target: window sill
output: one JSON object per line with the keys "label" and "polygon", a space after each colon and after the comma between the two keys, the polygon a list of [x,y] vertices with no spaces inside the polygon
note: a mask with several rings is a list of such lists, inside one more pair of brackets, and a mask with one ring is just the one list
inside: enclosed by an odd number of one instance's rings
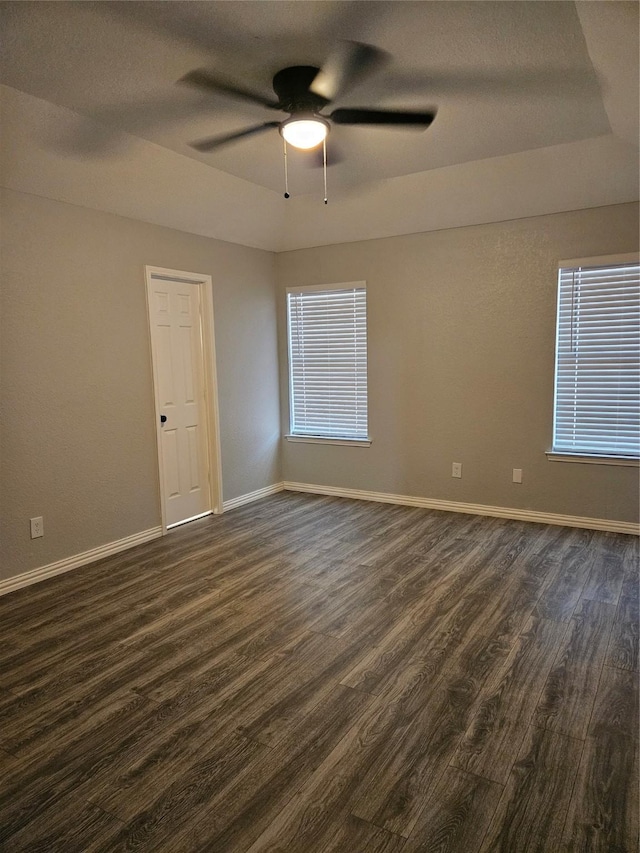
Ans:
{"label": "window sill", "polygon": [[284,436],[287,441],[297,443],[304,443],[325,444],[349,446],[359,446],[366,447],[371,445],[371,439],[334,438],[321,436],[294,435],[290,434]]}
{"label": "window sill", "polygon": [[628,467],[639,467],[640,461],[638,458],[634,457],[587,455],[589,454],[550,452],[545,453],[547,457],[550,461],[610,465]]}

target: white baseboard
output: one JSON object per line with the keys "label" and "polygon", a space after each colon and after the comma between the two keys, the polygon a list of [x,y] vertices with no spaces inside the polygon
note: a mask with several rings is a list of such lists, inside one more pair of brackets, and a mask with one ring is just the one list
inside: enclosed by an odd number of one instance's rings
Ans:
{"label": "white baseboard", "polygon": [[269,495],[284,491],[284,483],[280,482],[237,497],[223,502],[223,511],[230,510],[251,502],[258,500]]}
{"label": "white baseboard", "polygon": [[155,527],[81,553],[0,581],[0,596],[16,590],[39,582],[51,577],[94,562],[103,558],[153,540],[162,536],[162,527]]}
{"label": "white baseboard", "polygon": [[[640,535],[640,525],[629,522],[566,515],[424,498],[285,481],[255,491],[224,502],[223,510],[229,510],[285,490],[426,508],[446,511],[581,528],[635,535]],[[162,527],[154,527],[121,539],[0,581],[0,596],[57,575],[94,562],[98,560],[153,540],[162,536]]]}
{"label": "white baseboard", "polygon": [[508,508],[424,498],[334,487],[323,486],[285,481],[283,485],[285,490],[302,492],[418,507],[454,512],[503,518],[546,524],[606,531],[635,535],[640,535],[640,525],[629,522],[565,515],[512,508]]}

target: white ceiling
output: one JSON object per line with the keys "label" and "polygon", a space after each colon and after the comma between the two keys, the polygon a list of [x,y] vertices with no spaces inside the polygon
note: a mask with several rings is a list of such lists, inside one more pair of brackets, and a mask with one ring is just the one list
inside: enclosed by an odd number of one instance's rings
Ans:
{"label": "white ceiling", "polygon": [[[3,163],[3,184],[74,202],[273,250],[468,223],[469,211],[462,200],[444,224],[432,216],[426,218],[417,189],[439,188],[442,198],[458,197],[456,181],[464,177],[466,191],[475,173],[514,181],[518,186],[517,198],[499,193],[503,213],[499,218],[637,199],[637,131],[638,131],[638,3],[614,2],[2,2],[3,54],[0,80],[5,86],[3,135],[12,150]],[[321,65],[340,38],[355,39],[382,47],[391,56],[384,66],[336,104],[404,108],[438,107],[435,123],[425,132],[334,126],[327,147],[339,148],[345,159],[329,169],[329,209],[315,211],[322,198],[322,170],[308,166],[313,155],[297,153],[289,159],[290,202],[284,203],[282,146],[276,130],[200,155],[187,142],[279,117],[281,114],[221,95],[203,95],[174,83],[191,68],[209,67],[261,93],[271,94],[270,81],[277,70],[292,64]],[[522,179],[534,164],[545,164],[558,179],[544,192],[546,210],[541,210],[539,181],[544,181],[545,166],[535,166],[528,191]],[[490,221],[495,204],[472,203],[472,221]],[[564,163],[582,162],[582,167],[563,187]],[[136,207],[128,193],[148,191],[146,205]],[[172,186],[173,214],[166,209],[162,185]],[[299,224],[313,204],[313,232]],[[211,201],[193,189],[208,189]],[[589,193],[580,186],[591,176]],[[223,209],[230,222],[219,223]]]}

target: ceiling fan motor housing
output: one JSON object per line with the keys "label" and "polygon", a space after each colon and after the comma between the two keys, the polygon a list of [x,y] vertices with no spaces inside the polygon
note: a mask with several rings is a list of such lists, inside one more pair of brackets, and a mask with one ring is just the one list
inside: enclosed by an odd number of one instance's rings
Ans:
{"label": "ceiling fan motor housing", "polygon": [[279,100],[279,108],[292,114],[301,112],[316,113],[330,102],[321,96],[310,91],[311,84],[319,72],[318,67],[308,66],[294,66],[283,69],[275,74],[273,78],[273,88]]}

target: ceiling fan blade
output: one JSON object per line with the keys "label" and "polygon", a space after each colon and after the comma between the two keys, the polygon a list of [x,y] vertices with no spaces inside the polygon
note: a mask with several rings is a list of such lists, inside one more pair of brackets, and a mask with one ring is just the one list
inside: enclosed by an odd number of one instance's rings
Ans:
{"label": "ceiling fan blade", "polygon": [[342,41],[330,56],[316,76],[310,86],[310,91],[324,98],[329,102],[334,101],[349,88],[366,75],[372,72],[383,63],[387,56],[386,52],[374,46],[354,41]]}
{"label": "ceiling fan blade", "polygon": [[279,122],[274,121],[252,126],[239,131],[213,136],[189,144],[191,147],[201,152],[209,152],[241,138],[258,134],[269,129],[279,126]]}
{"label": "ceiling fan blade", "polygon": [[273,109],[279,109],[279,104],[275,100],[268,98],[236,84],[205,69],[197,69],[188,73],[180,79],[178,83],[193,86],[210,91],[219,92]]}
{"label": "ceiling fan blade", "polygon": [[422,112],[391,110],[377,110],[362,108],[342,108],[334,111],[329,117],[335,124],[347,124],[352,125],[361,124],[393,126],[397,125],[427,127],[434,121],[436,110]]}

